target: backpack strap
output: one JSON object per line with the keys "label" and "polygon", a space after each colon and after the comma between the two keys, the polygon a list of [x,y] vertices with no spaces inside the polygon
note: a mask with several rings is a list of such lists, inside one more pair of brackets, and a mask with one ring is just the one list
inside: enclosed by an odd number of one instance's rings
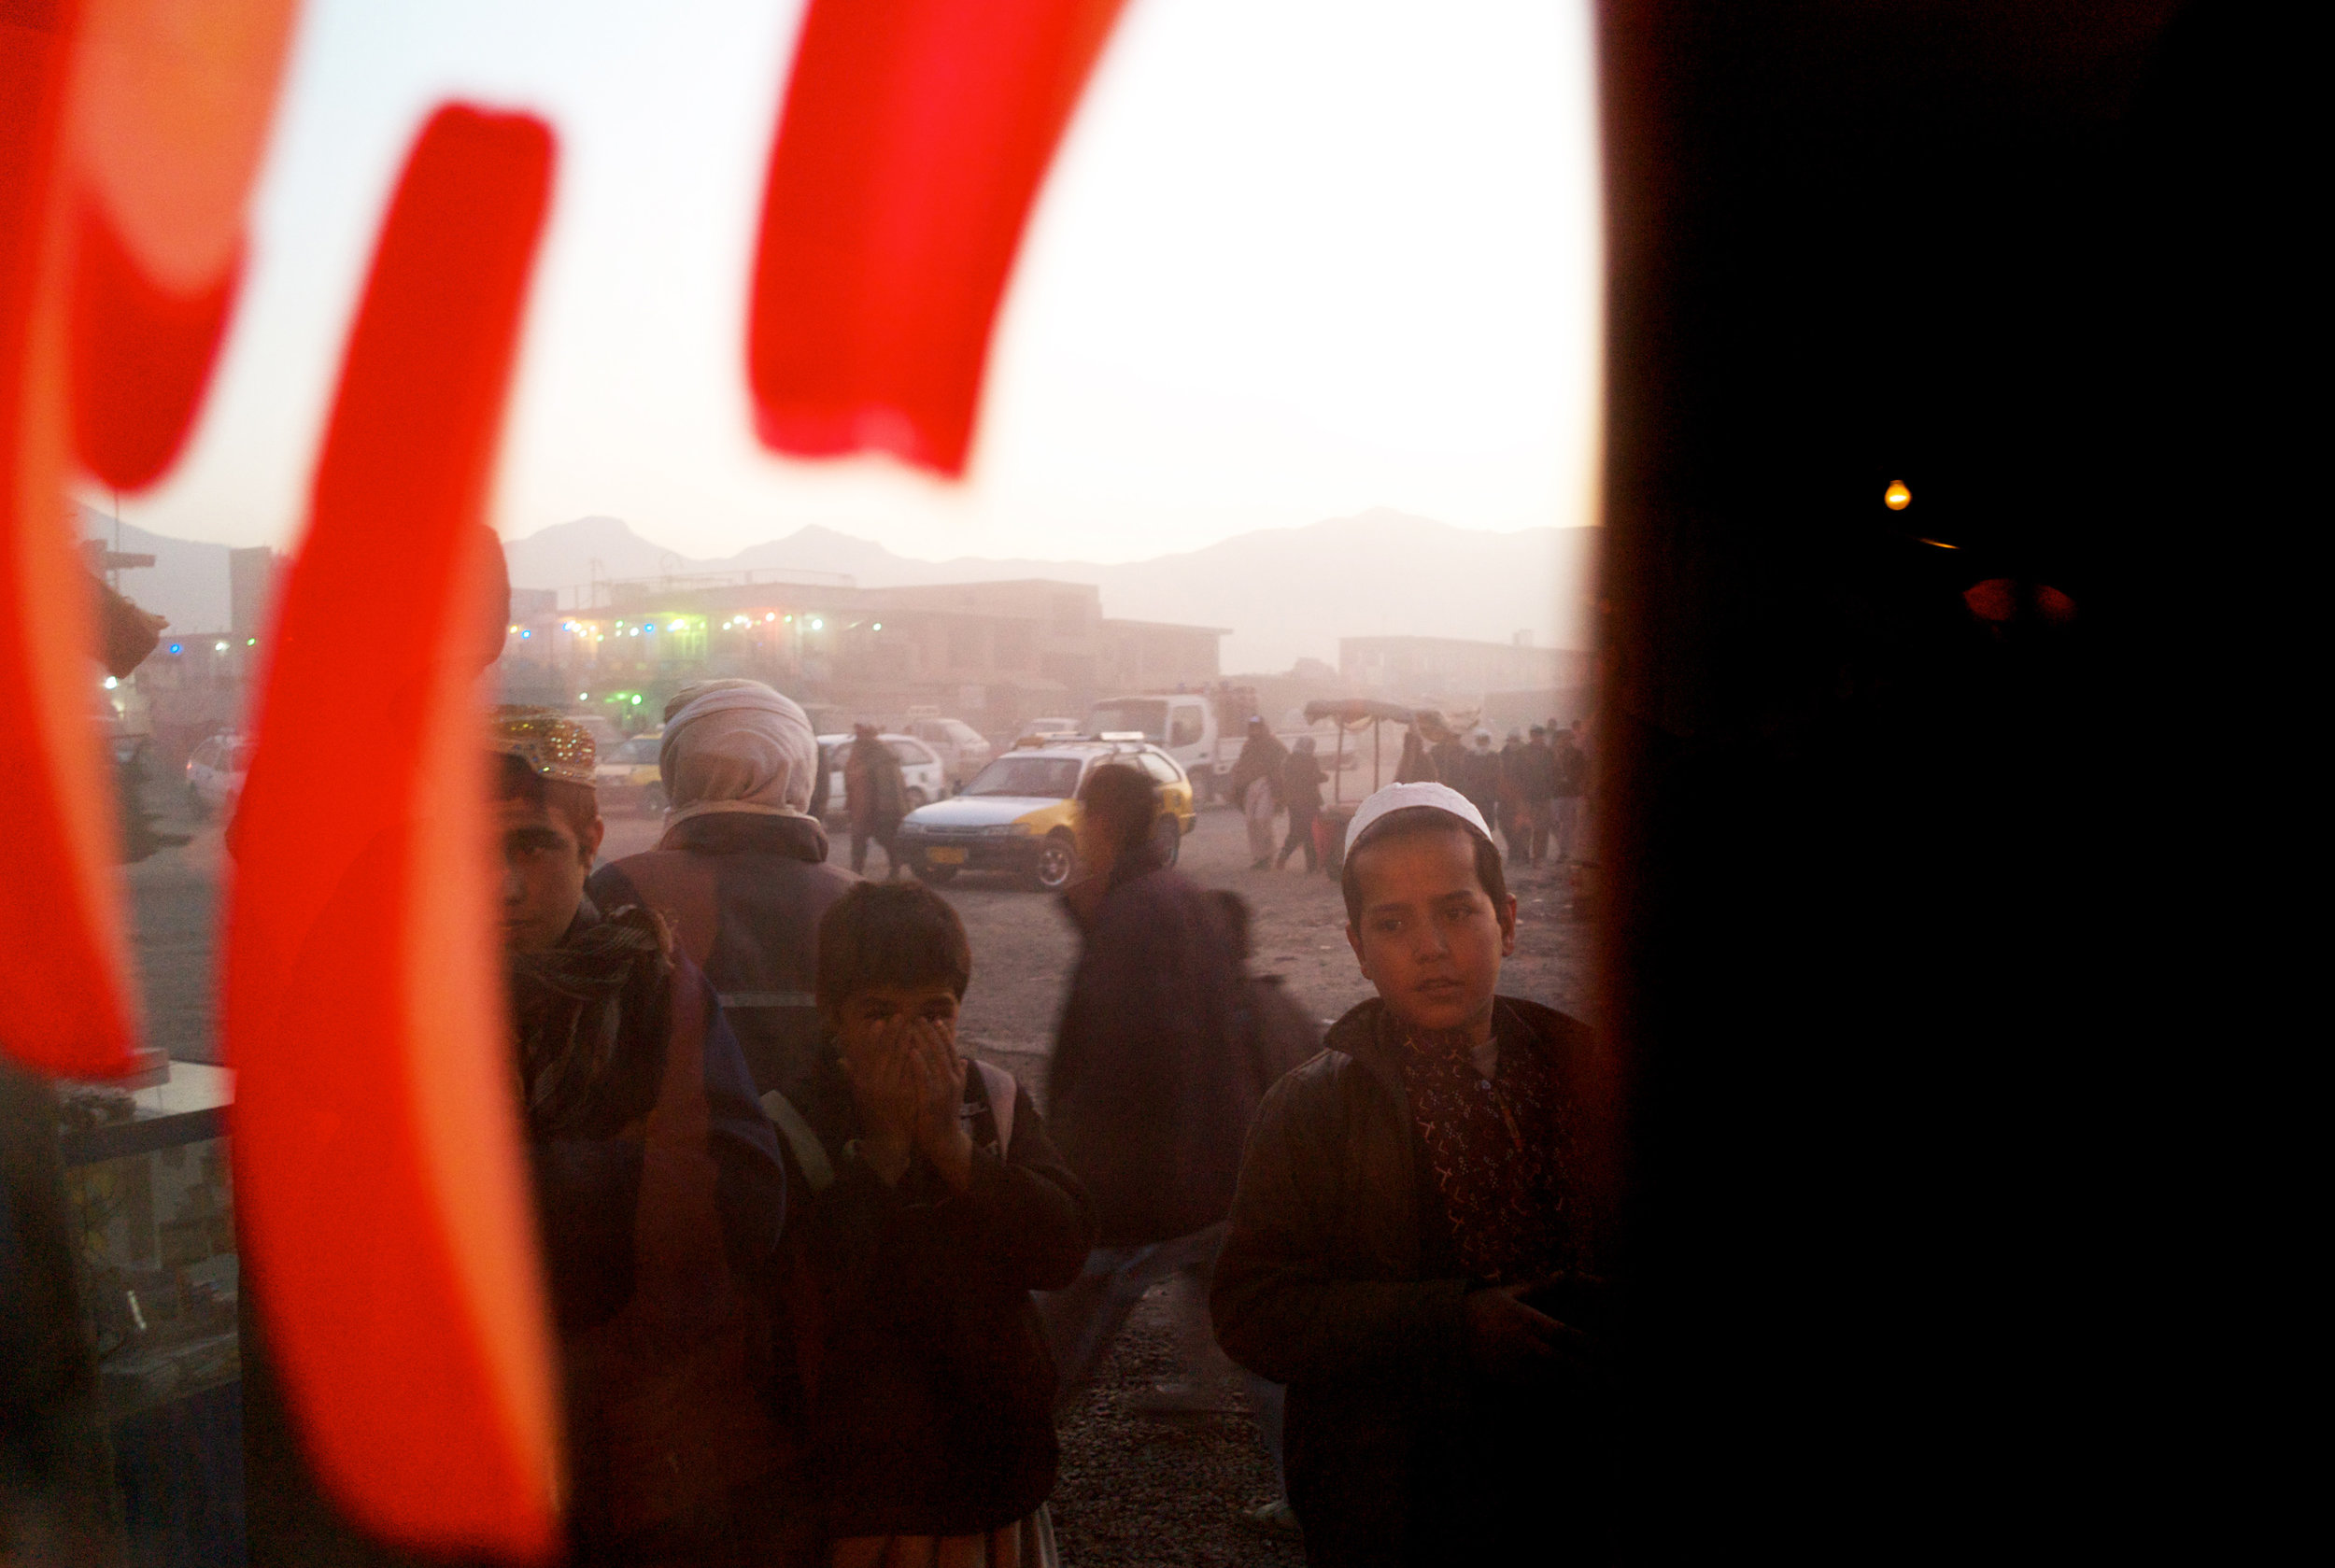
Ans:
{"label": "backpack strap", "polygon": [[1017,1081],[1003,1068],[988,1062],[976,1060],[971,1065],[979,1071],[998,1134],[1000,1159],[1008,1158],[1010,1154],[1018,1091]]}
{"label": "backpack strap", "polygon": [[835,1183],[834,1167],[821,1141],[798,1109],[777,1090],[767,1091],[760,1098],[761,1107],[783,1134],[814,1195],[821,1194]]}

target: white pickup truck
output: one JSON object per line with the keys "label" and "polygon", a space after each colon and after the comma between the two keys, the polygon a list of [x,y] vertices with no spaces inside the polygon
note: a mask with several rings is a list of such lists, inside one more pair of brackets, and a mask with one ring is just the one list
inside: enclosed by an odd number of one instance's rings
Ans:
{"label": "white pickup truck", "polygon": [[1089,712],[1084,733],[1093,736],[1140,734],[1144,740],[1168,753],[1183,768],[1196,789],[1210,798],[1221,797],[1224,779],[1229,774],[1242,744],[1246,719],[1254,710],[1254,694],[1252,688],[1230,686],[1199,693],[1157,693],[1112,697],[1095,703]]}

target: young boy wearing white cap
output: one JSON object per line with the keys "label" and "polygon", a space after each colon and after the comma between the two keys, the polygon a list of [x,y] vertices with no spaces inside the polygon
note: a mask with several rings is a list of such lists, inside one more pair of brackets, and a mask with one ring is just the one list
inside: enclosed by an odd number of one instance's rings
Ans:
{"label": "young boy wearing white cap", "polygon": [[1502,960],[1514,950],[1516,910],[1487,826],[1472,802],[1441,784],[1405,784],[1372,794],[1351,822],[1343,879],[1350,944],[1377,994],[1333,1026],[1321,1054],[1282,1079],[1263,1103],[1248,1148],[1210,1299],[1219,1340],[1237,1362],[1289,1389],[1285,1434],[1289,1498],[1314,1564],[1399,1564],[1492,1561],[1526,1531],[1550,1561],[1605,1561],[1610,1398],[1583,1089],[1592,1047],[1588,1028],[1556,1010],[1496,993]]}

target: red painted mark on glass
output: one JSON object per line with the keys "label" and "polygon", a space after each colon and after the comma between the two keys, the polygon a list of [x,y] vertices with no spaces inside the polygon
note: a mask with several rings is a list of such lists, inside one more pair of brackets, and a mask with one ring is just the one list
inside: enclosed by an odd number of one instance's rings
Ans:
{"label": "red painted mark on glass", "polygon": [[191,293],[179,294],[159,286],[141,270],[103,212],[85,205],[79,218],[70,318],[70,348],[77,456],[90,472],[114,488],[133,491],[152,484],[169,469],[185,443],[223,338],[242,274],[241,250],[214,284]]}
{"label": "red painted mark on glass", "polygon": [[770,163],[751,310],[747,360],[761,440],[780,452],[813,457],[879,448],[954,476],[965,468],[995,315],[1041,177],[1122,0],[812,0]]}
{"label": "red painted mark on glass", "polygon": [[12,7],[0,16],[0,685],[19,702],[0,764],[0,820],[9,824],[11,867],[26,895],[9,901],[0,920],[0,1040],[13,1059],[43,1072],[78,1078],[118,1077],[137,1067],[137,1018],[131,991],[109,782],[92,716],[89,581],[73,553],[63,489],[66,459],[63,282],[66,261],[60,224],[64,92],[73,18],[70,7]]}
{"label": "red painted mark on glass", "polygon": [[[222,1010],[237,1081],[233,1144],[240,1220],[272,1349],[319,1475],[355,1519],[389,1538],[442,1550],[541,1558],[556,1540],[557,1431],[545,1310],[510,1073],[477,680],[479,629],[488,620],[485,510],[524,300],[547,201],[555,144],[541,121],[456,107],[441,109],[415,146],[382,231],[314,482],[309,527],[285,591],[240,826]],[[395,614],[400,636],[350,638],[347,627]]]}

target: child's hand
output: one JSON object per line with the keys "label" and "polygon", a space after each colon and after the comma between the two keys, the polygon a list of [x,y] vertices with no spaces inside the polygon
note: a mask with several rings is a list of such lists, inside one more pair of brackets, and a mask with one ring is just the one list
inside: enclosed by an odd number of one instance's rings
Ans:
{"label": "child's hand", "polygon": [[911,1030],[909,1049],[917,1065],[922,1084],[916,1143],[927,1159],[954,1190],[962,1191],[969,1184],[971,1143],[962,1123],[961,1109],[964,1103],[966,1064],[954,1049],[953,1034],[928,1020],[918,1019]]}
{"label": "child's hand", "polygon": [[847,1039],[842,1060],[864,1129],[859,1142],[863,1156],[887,1183],[896,1182],[905,1170],[917,1130],[923,1100],[924,1077],[911,1046],[910,1020],[902,1015]]}

